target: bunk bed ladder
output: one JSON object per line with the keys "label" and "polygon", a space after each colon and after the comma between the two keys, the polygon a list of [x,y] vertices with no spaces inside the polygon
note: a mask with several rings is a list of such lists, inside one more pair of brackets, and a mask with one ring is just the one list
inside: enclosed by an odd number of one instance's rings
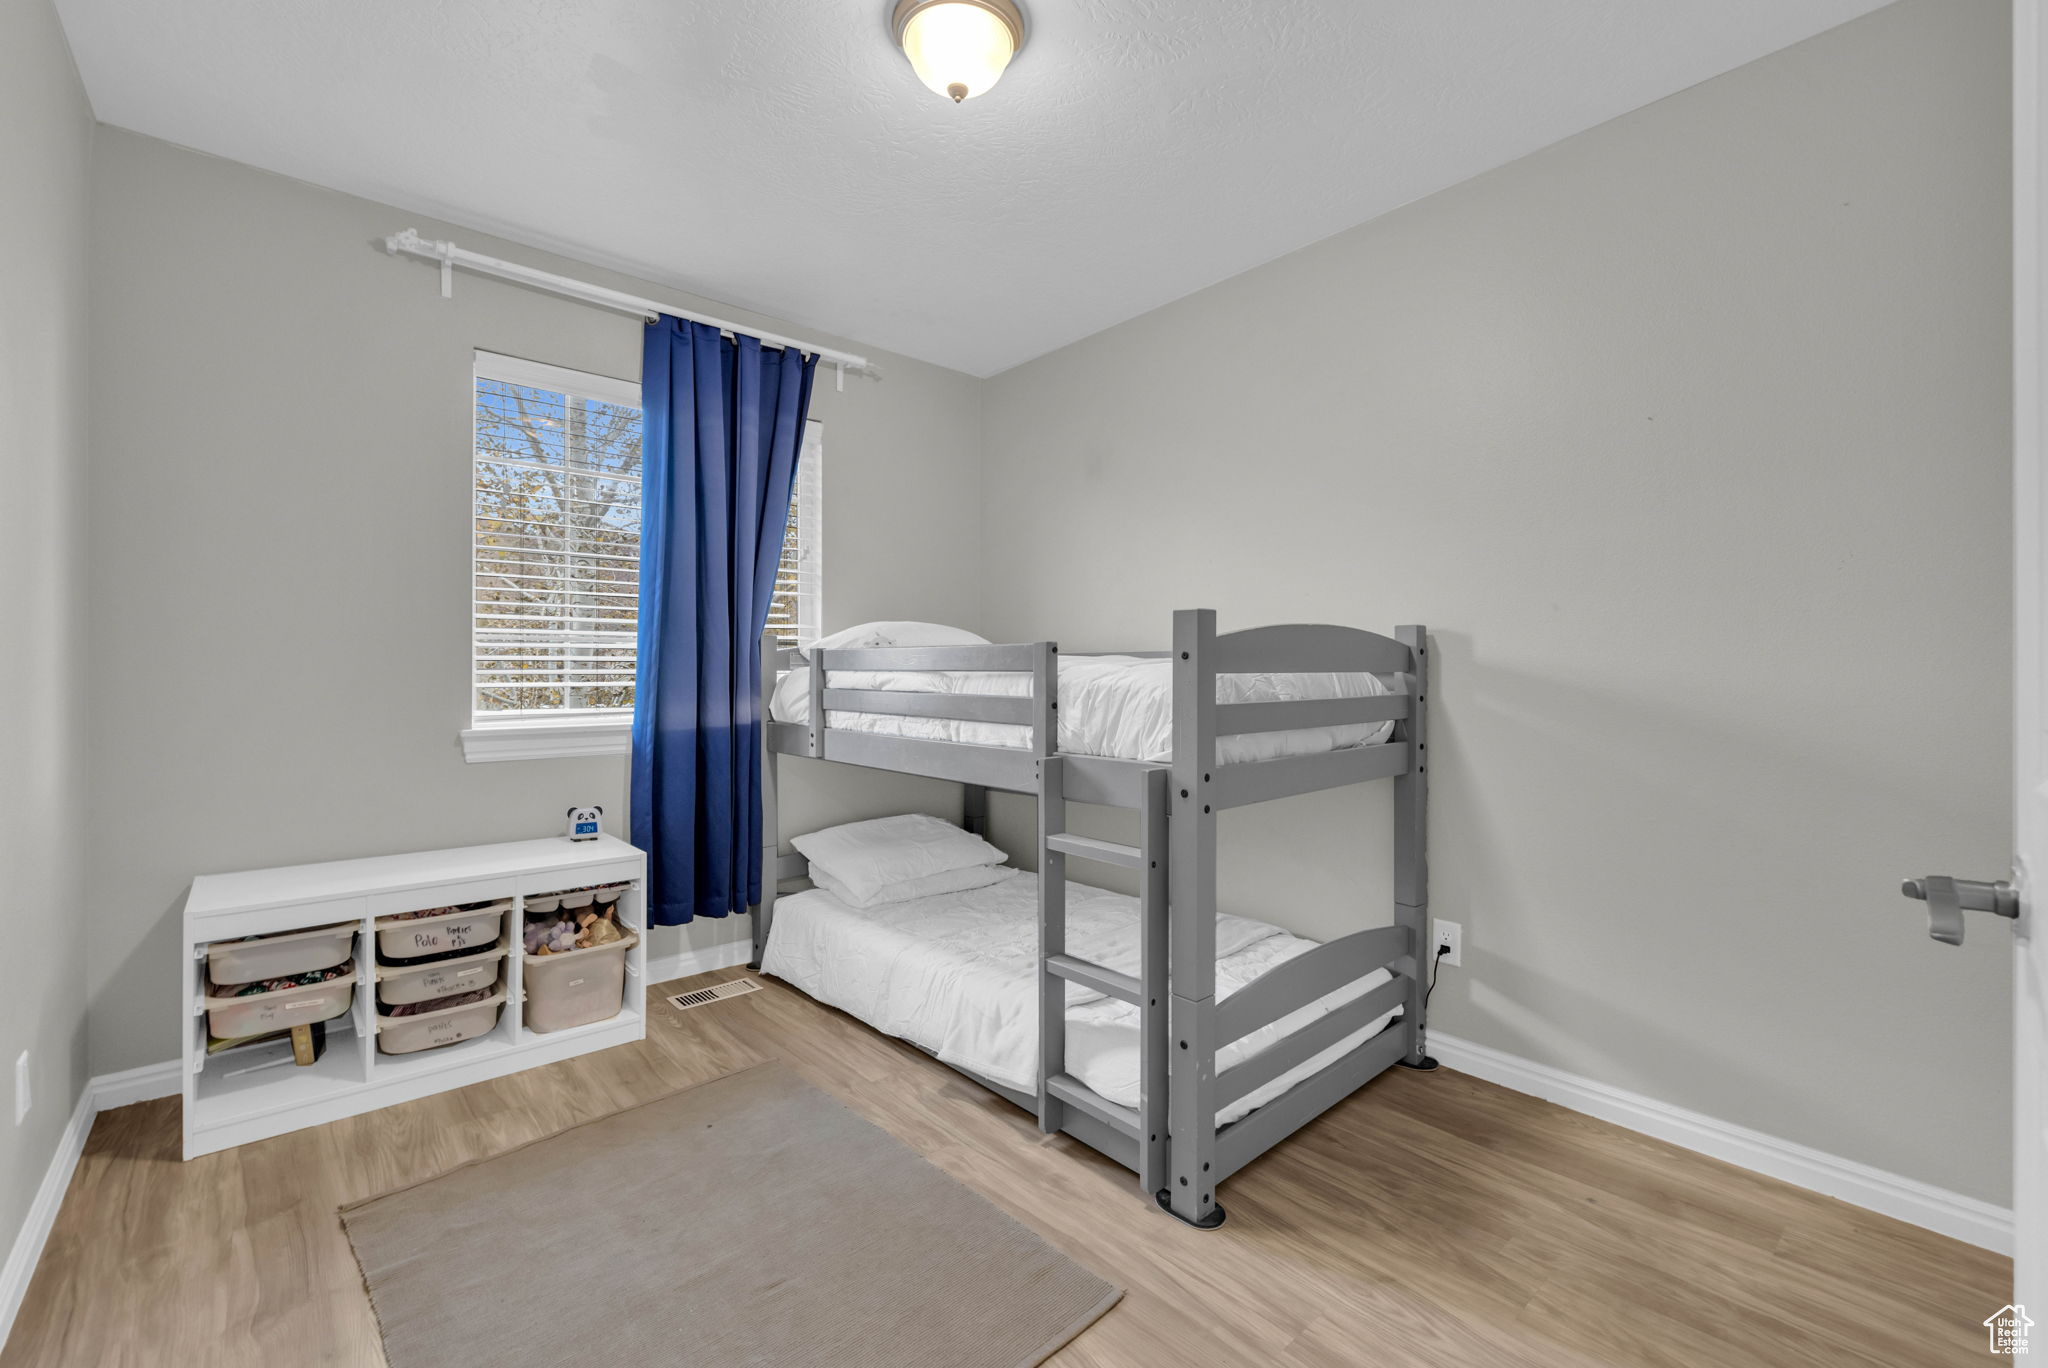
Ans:
{"label": "bunk bed ladder", "polygon": [[[1168,1072],[1167,846],[1168,772],[1162,768],[1146,772],[1140,799],[1140,845],[1134,846],[1067,833],[1064,763],[1057,754],[1041,758],[1039,807],[1040,1059],[1038,1110],[1040,1130],[1050,1135],[1064,1128],[1068,1107],[1084,1112],[1136,1143],[1139,1184],[1148,1194],[1166,1188],[1168,1140],[1165,1122]],[[1069,857],[1132,870],[1139,874],[1141,931],[1140,972],[1136,977],[1066,953],[1066,863]],[[1140,1018],[1140,1105],[1135,1111],[1108,1101],[1065,1071],[1065,996],[1071,982],[1138,1007]]]}

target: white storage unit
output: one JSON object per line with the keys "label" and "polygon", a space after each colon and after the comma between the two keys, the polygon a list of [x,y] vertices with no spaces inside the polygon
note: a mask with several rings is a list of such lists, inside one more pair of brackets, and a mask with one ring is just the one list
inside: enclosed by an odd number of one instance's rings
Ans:
{"label": "white storage unit", "polygon": [[[583,843],[552,838],[196,878],[184,911],[184,1155],[189,1158],[641,1038],[645,1035],[645,946],[638,936],[626,953],[624,1007],[603,1022],[542,1034],[524,1026],[523,956],[517,950],[525,901],[595,884],[626,883],[618,919],[633,931],[644,926],[645,857],[624,841],[609,836]],[[355,956],[357,990],[347,1013],[326,1022],[326,1053],[311,1067],[289,1063],[289,1052],[258,1044],[207,1056],[206,994],[209,953],[245,936],[294,932],[348,924],[348,944],[334,962]],[[496,999],[463,1023],[497,1018],[479,1034],[399,1055],[376,1050],[378,992],[370,986],[392,970],[376,962],[381,920],[406,911],[505,902],[500,929],[505,956],[489,961],[493,975],[503,965]],[[440,962],[466,969],[464,960]]]}

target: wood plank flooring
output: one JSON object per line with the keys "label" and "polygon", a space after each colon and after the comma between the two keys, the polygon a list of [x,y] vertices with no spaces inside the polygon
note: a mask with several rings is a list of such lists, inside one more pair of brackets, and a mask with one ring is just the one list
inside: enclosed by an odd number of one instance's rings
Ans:
{"label": "wood plank flooring", "polygon": [[[1051,1361],[1064,1368],[1140,1365],[1500,1365],[1590,1368],[1986,1364],[1982,1319],[2006,1303],[2011,1264],[1999,1257],[1451,1072],[1387,1074],[1223,1186],[1229,1221],[1219,1233],[1189,1231],[1149,1206],[1125,1171],[1067,1139],[1039,1137],[1031,1118],[912,1050],[770,980],[766,990],[680,1013],[653,995],[647,1041],[183,1163],[176,1098],[124,1108],[99,1117],[0,1365],[246,1368],[382,1364],[378,1338],[336,1207],[767,1058],[780,1058],[1129,1292],[1123,1303]],[[733,969],[687,981],[698,986],[746,973]]]}

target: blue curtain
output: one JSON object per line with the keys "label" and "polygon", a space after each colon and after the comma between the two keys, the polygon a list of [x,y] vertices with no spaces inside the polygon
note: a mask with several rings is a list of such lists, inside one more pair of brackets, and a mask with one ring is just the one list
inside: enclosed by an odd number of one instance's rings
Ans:
{"label": "blue curtain", "polygon": [[678,925],[699,916],[721,917],[759,902],[762,875],[759,641],[770,607],[816,362],[792,349],[765,348],[754,337],[724,338],[718,329],[665,316],[647,326],[643,361],[643,497],[636,701],[632,735],[631,828],[633,843],[649,854],[648,915],[655,924]]}

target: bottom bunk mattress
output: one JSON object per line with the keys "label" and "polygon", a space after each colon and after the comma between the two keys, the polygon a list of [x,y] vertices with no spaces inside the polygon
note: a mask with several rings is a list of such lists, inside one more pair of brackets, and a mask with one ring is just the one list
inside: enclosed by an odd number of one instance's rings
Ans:
{"label": "bottom bunk mattress", "polygon": [[[1016,871],[982,888],[856,910],[821,888],[776,899],[763,970],[883,1031],[926,1049],[948,1064],[1028,1094],[1037,1090],[1037,880],[1033,873]],[[1099,1095],[1134,1110],[1140,1102],[1139,1009],[1071,982],[1067,987],[1066,1070]],[[1067,953],[1136,976],[1140,968],[1139,904],[1133,897],[1068,883]],[[1218,916],[1216,994],[1219,1001],[1283,962],[1317,945],[1254,919]],[[1382,968],[1217,1051],[1219,1074],[1388,980]],[[1399,1011],[1381,1017],[1217,1113],[1219,1126],[1247,1114],[1377,1034]]]}

